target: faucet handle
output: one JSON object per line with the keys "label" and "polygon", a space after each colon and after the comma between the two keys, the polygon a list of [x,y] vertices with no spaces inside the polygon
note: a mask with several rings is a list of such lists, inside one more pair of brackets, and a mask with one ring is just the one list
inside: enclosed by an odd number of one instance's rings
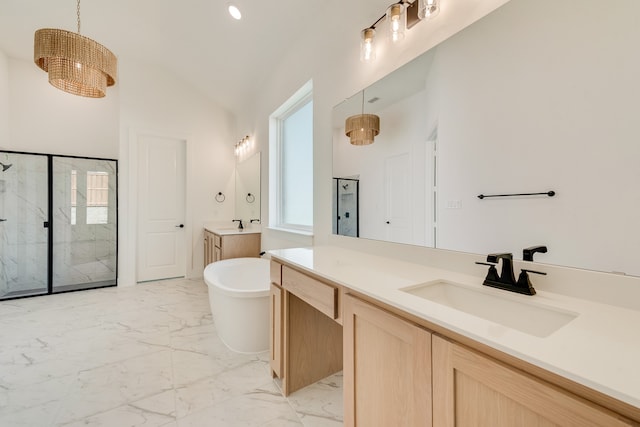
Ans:
{"label": "faucet handle", "polygon": [[547,253],[547,247],[543,245],[537,245],[539,246],[534,246],[523,249],[523,260],[526,261],[533,261],[533,257],[535,253],[539,252],[540,253]]}
{"label": "faucet handle", "polygon": [[494,263],[476,262],[476,264],[489,266],[489,267],[485,281],[498,281],[499,279],[498,273],[496,267],[497,264]]}
{"label": "faucet handle", "polygon": [[522,269],[517,281],[516,286],[523,289],[528,290],[528,295],[535,295],[536,292],[530,280],[528,273],[532,273],[541,275],[545,275],[548,273],[532,270],[526,269]]}
{"label": "faucet handle", "polygon": [[524,272],[529,273],[533,273],[541,275],[547,275],[547,273],[546,272],[542,272],[528,269],[523,269],[522,268],[521,273]]}

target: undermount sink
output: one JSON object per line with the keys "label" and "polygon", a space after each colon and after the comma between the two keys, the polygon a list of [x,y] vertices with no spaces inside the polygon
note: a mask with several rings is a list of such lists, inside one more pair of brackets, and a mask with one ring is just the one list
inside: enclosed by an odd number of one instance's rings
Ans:
{"label": "undermount sink", "polygon": [[521,298],[535,298],[535,296],[529,297],[522,297],[515,295],[495,295],[496,290],[473,289],[465,286],[442,280],[438,280],[401,289],[399,290],[416,296],[481,318],[535,336],[543,338],[548,336],[570,322],[579,315],[576,313],[542,305],[533,302],[517,301]]}

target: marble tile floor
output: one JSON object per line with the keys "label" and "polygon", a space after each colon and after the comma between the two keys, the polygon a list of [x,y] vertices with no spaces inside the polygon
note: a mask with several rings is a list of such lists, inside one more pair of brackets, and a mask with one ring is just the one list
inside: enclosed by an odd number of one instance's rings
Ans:
{"label": "marble tile floor", "polygon": [[178,279],[144,284],[126,288],[109,288],[0,302],[0,426],[22,427],[61,426],[155,426],[178,427],[241,426],[288,426],[329,427],[342,425],[342,376],[337,374],[284,398],[269,373],[268,354],[244,355],[230,352],[218,338],[211,316],[206,286],[202,281]]}

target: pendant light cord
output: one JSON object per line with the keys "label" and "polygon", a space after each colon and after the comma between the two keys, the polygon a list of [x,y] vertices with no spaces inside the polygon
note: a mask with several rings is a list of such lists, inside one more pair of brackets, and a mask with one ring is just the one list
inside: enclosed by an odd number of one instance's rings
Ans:
{"label": "pendant light cord", "polygon": [[80,16],[80,0],[77,0],[77,29],[78,29],[77,33],[80,34],[81,25]]}

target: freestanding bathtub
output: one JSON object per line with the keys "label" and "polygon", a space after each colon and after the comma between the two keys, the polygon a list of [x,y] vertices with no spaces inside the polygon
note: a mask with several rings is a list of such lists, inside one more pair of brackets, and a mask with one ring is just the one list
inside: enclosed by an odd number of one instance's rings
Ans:
{"label": "freestanding bathtub", "polygon": [[268,350],[269,346],[269,321],[270,265],[269,260],[260,258],[236,258],[216,262],[208,265],[204,271],[204,279],[208,287],[208,293],[214,322],[220,338],[231,350],[242,353],[256,353]]}

